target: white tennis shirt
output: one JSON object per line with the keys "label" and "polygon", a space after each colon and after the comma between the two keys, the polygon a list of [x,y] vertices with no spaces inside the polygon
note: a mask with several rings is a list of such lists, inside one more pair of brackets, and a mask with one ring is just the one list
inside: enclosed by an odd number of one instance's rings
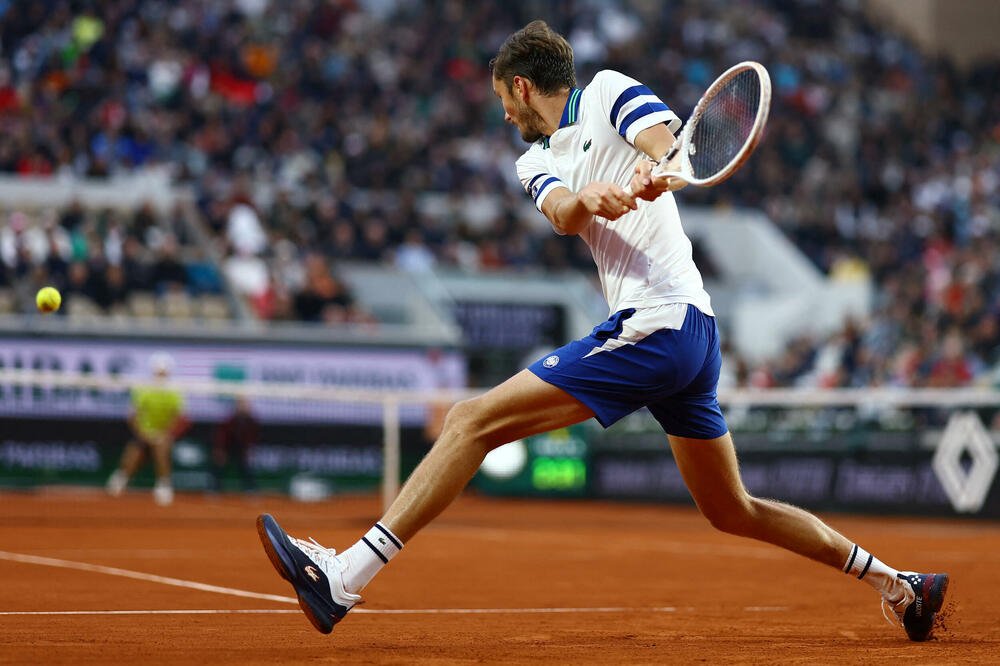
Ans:
{"label": "white tennis shirt", "polygon": [[[647,88],[632,78],[611,70],[605,70],[596,74],[588,87],[571,91],[559,128],[554,134],[535,143],[516,161],[518,176],[539,210],[548,194],[560,186],[576,192],[592,182],[610,182],[625,187],[631,180],[636,163],[645,156],[633,143],[638,132],[659,123],[666,123],[675,134],[681,123],[679,117]],[[701,275],[692,259],[692,245],[683,230],[674,198],[668,191],[652,202],[638,200],[638,208],[613,221],[597,216],[580,235],[590,248],[597,265],[604,295],[612,313],[628,308],[644,308],[673,303],[690,303],[706,314],[714,315]]]}

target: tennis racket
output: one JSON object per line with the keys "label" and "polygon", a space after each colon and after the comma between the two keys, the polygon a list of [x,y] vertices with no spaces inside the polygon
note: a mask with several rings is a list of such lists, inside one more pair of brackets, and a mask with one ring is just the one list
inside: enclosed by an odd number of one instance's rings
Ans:
{"label": "tennis racket", "polygon": [[692,185],[707,186],[719,184],[731,176],[750,156],[762,136],[769,113],[771,94],[770,78],[766,69],[759,63],[747,61],[733,66],[716,79],[701,97],[679,136],[670,149],[653,168],[652,175],[658,177],[667,176],[679,178]]}

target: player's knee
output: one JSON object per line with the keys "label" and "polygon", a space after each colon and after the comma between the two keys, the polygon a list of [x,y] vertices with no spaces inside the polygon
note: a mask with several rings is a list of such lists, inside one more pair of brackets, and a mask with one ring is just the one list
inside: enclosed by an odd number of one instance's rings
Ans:
{"label": "player's knee", "polygon": [[485,418],[478,397],[467,400],[461,401],[452,406],[445,419],[443,430],[458,440],[470,443],[483,443],[486,427]]}
{"label": "player's knee", "polygon": [[709,521],[714,528],[727,533],[743,536],[748,536],[753,533],[756,520],[755,499],[744,491],[741,495],[729,496],[700,507],[703,514]]}

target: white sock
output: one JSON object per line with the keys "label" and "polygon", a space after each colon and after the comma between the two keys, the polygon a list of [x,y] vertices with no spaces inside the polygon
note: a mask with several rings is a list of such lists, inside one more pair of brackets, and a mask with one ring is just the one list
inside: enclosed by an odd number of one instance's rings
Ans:
{"label": "white sock", "polygon": [[898,571],[885,564],[862,548],[855,544],[843,569],[846,573],[854,576],[868,583],[885,598],[891,601],[899,601],[904,595],[902,584],[897,577]]}
{"label": "white sock", "polygon": [[343,581],[347,592],[358,594],[374,577],[402,548],[402,542],[383,525],[379,521],[358,542],[339,555],[347,564],[346,569],[343,574]]}

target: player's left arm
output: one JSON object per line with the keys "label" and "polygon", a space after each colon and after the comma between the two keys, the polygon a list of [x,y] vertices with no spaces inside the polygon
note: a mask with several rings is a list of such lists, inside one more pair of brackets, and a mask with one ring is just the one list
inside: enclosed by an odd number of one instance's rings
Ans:
{"label": "player's left arm", "polygon": [[540,144],[536,144],[517,160],[518,175],[527,194],[532,197],[536,206],[548,219],[557,233],[568,235],[580,234],[597,215],[613,221],[636,207],[635,198],[615,183],[594,182],[574,192],[556,175],[549,172],[546,162],[542,157],[543,149]]}
{"label": "player's left arm", "polygon": [[575,193],[564,187],[555,188],[542,202],[541,211],[560,233],[571,235],[579,234],[588,226],[595,216],[600,216],[610,220],[615,220],[628,212],[637,208],[635,197],[625,192],[623,188],[612,183],[594,182],[582,188],[579,192]]}

